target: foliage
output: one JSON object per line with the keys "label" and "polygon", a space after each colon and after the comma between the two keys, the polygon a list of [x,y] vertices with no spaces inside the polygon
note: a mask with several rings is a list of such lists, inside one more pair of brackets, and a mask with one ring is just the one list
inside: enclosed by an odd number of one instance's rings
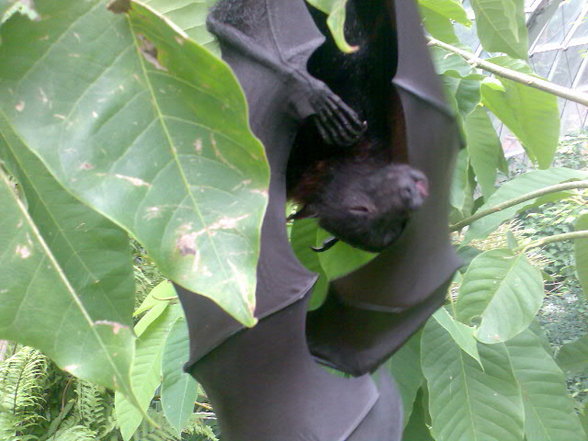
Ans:
{"label": "foliage", "polygon": [[[266,203],[268,171],[261,146],[249,130],[244,98],[232,73],[218,58],[218,49],[203,25],[209,0],[136,1],[128,14],[112,14],[101,0],[35,1],[36,10],[12,0],[0,0],[0,253],[0,263],[11,270],[0,275],[0,336],[41,349],[23,347],[0,364],[0,437],[8,440],[216,440],[215,428],[204,421],[211,413],[192,379],[178,370],[188,349],[186,327],[171,287],[158,272],[213,299],[241,322],[253,325],[255,271],[261,220]],[[545,295],[542,276],[551,283],[585,274],[586,239],[550,242],[541,248],[549,260],[542,273],[527,250],[544,238],[584,228],[585,190],[550,191],[559,183],[587,180],[584,134],[565,140],[560,149],[569,153],[554,160],[559,132],[559,116],[555,96],[486,73],[447,50],[435,47],[432,53],[467,144],[458,157],[451,198],[451,222],[456,244],[466,263],[455,279],[448,304],[387,364],[400,381],[407,419],[406,439],[449,441],[493,440],[587,440],[586,435],[565,388],[565,378],[534,318]],[[522,0],[474,0],[469,15],[459,0],[419,0],[426,28],[433,37],[464,49],[455,29],[474,23],[483,48],[495,64],[529,74]],[[322,242],[323,234],[312,222],[293,224],[291,238],[299,258],[320,275],[312,307],[321,304],[328,282],[369,260],[373,256],[337,245],[329,255],[307,254],[308,245]],[[521,141],[528,163],[515,173],[507,167],[495,128],[497,120],[509,128]],[[559,351],[558,362],[569,372],[587,372],[586,344],[583,338]],[[311,0],[331,15],[329,24],[340,46],[348,51],[343,34],[344,0]],[[522,233],[513,234],[507,225],[516,216],[523,221]],[[129,252],[128,235],[134,238],[135,269]],[[138,292],[131,286],[134,271]]]}

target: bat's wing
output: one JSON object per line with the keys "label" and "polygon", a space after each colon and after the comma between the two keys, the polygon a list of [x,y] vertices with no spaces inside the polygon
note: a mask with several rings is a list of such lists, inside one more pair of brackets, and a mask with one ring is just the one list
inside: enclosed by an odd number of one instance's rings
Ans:
{"label": "bat's wing", "polygon": [[357,375],[373,370],[396,350],[416,331],[443,302],[450,279],[461,263],[451,245],[448,227],[449,193],[453,163],[461,144],[458,127],[444,99],[440,81],[434,70],[420,23],[415,0],[387,0],[395,14],[389,14],[396,28],[398,59],[396,73],[393,82],[398,96],[390,98],[392,102],[400,98],[400,106],[391,106],[394,121],[404,121],[404,141],[409,164],[425,173],[429,179],[430,195],[421,209],[414,214],[400,238],[386,250],[366,265],[331,284],[329,298],[323,306],[309,315],[308,336],[312,352],[325,362],[346,371]]}
{"label": "bat's wing", "polygon": [[256,316],[260,321],[253,329],[245,329],[210,300],[176,286],[186,316],[190,339],[190,359],[186,367],[205,388],[219,417],[223,438],[229,441],[299,441],[303,440],[332,441],[398,440],[398,426],[391,428],[387,422],[391,417],[381,409],[399,409],[397,393],[388,386],[381,397],[372,379],[368,376],[352,379],[330,375],[315,363],[307,347],[305,336],[306,307],[308,294],[317,277],[302,266],[294,255],[287,238],[285,212],[286,194],[285,172],[292,143],[303,118],[298,100],[306,99],[270,66],[276,57],[284,62],[305,67],[309,56],[323,41],[302,0],[245,0],[265,10],[260,14],[261,22],[256,23],[265,36],[257,43],[265,48],[268,62],[258,62],[219,37],[223,58],[233,69],[243,88],[249,105],[249,119],[253,131],[264,144],[271,171],[269,202],[261,231],[261,252],[257,270]]}

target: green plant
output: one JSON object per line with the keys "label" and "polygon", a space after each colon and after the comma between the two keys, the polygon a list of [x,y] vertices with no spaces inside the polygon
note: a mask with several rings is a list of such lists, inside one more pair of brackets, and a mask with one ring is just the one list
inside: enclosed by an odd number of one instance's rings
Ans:
{"label": "green plant", "polygon": [[[158,10],[180,23],[183,9],[176,0],[135,2],[128,15],[111,15],[100,0],[28,3],[28,16],[40,15],[38,23],[16,13],[21,1],[0,0],[0,207],[0,265],[11,270],[0,274],[0,337],[37,347],[68,373],[59,372],[41,354],[25,347],[2,363],[3,387],[9,399],[0,415],[3,436],[14,441],[83,439],[126,440],[215,439],[214,429],[192,420],[198,387],[185,375],[179,375],[182,358],[177,349],[188,338],[175,297],[150,264],[152,258],[164,275],[214,299],[238,320],[251,325],[259,229],[266,201],[267,169],[259,143],[250,135],[243,96],[227,66],[197,44],[215,48],[202,26],[186,26],[186,35],[163,19]],[[566,208],[588,187],[582,138],[568,139],[562,148],[570,153],[552,166],[559,134],[559,116],[555,93],[583,102],[585,96],[538,81],[527,64],[527,39],[523,1],[472,0],[482,49],[495,55],[483,60],[464,50],[455,27],[473,24],[458,0],[419,0],[435,61],[467,143],[459,154],[451,199],[451,221],[460,253],[469,258],[455,279],[449,302],[388,364],[403,386],[408,432],[437,441],[469,441],[473,439],[582,441],[587,438],[566,392],[563,369],[585,370],[585,336],[561,350],[557,365],[535,320],[544,298],[543,274],[528,253],[538,247],[551,254],[550,281],[572,273],[571,247],[563,240],[574,241],[575,272],[586,290],[587,221]],[[496,117],[514,133],[525,148],[526,164],[514,178],[497,187],[497,175],[509,173],[491,117]],[[368,258],[348,248],[344,254],[318,258],[308,264],[322,274],[321,286]],[[506,231],[502,239],[478,249],[476,245],[520,214],[529,212],[526,239]],[[320,241],[320,232],[312,228],[301,235],[294,224],[292,234],[294,246]],[[203,12],[193,0],[190,23],[203,23]],[[139,269],[133,270],[128,235],[134,237]],[[139,300],[133,285],[133,272],[139,277]],[[113,396],[102,387],[116,389],[113,418]],[[194,102],[207,106],[203,112],[195,111]],[[110,6],[121,9],[125,2],[113,1]]]}

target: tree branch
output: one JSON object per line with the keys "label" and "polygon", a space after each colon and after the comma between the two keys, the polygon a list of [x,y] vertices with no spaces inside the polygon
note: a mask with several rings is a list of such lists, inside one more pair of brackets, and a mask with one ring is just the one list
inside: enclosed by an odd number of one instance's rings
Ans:
{"label": "tree branch", "polygon": [[469,52],[431,37],[428,37],[429,45],[436,46],[456,54],[462,57],[470,64],[476,67],[508,79],[552,94],[584,105],[588,107],[588,94],[570,88],[564,87],[540,78],[498,65],[478,57]]}
{"label": "tree branch", "polygon": [[550,243],[567,240],[584,238],[588,239],[588,230],[581,230],[572,232],[559,234],[543,238],[523,246],[518,247],[513,251],[518,252],[525,252],[532,248],[539,247]]}
{"label": "tree branch", "polygon": [[516,198],[508,200],[488,209],[478,211],[473,215],[455,224],[450,226],[450,231],[457,231],[479,219],[486,216],[506,209],[518,204],[550,193],[567,190],[574,189],[588,188],[588,180],[583,180],[579,181],[573,181],[555,185],[531,192]]}

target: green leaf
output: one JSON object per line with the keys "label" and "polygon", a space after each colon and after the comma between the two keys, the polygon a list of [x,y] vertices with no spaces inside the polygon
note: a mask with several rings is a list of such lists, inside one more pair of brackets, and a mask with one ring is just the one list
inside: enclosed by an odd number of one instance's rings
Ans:
{"label": "green leaf", "polygon": [[[557,167],[546,170],[532,171],[519,176],[501,186],[478,210],[479,211],[490,209],[504,202],[517,198],[534,191],[557,184],[574,179],[588,179],[588,172],[584,171]],[[472,223],[469,227],[465,237],[465,244],[473,239],[478,238],[485,237],[497,228],[505,221],[510,219],[518,213],[536,205],[537,198],[521,203],[486,216]]]}
{"label": "green leaf", "polygon": [[[515,134],[522,144],[531,160],[538,164],[540,168],[548,168],[551,164],[559,141],[560,119],[556,96],[520,83],[505,79],[496,80],[490,79],[482,82],[482,102]],[[529,73],[528,68],[524,69],[520,68],[520,63],[514,62],[507,57],[498,57],[488,60],[499,65]]]}
{"label": "green leaf", "polygon": [[142,422],[144,413],[148,408],[156,388],[161,384],[162,379],[161,360],[166,340],[172,326],[181,314],[181,307],[177,304],[166,309],[145,329],[137,340],[135,356],[132,363],[131,377],[133,390],[137,398],[139,408],[133,406],[122,394],[116,393],[115,398],[115,411],[118,424],[124,440],[128,441]]}
{"label": "green leaf", "polygon": [[[454,27],[450,19],[440,14],[434,10],[424,6],[421,4],[420,10],[422,18],[426,31],[430,33],[435,38],[451,44],[459,44],[459,40],[455,33]],[[431,48],[432,52],[437,48]]]}
{"label": "green leaf", "polygon": [[134,328],[135,334],[140,337],[146,329],[172,304],[168,299],[176,296],[176,292],[172,284],[168,281],[163,281],[153,288],[140,306],[137,311],[146,311],[146,312],[137,323]]}
{"label": "green leaf", "polygon": [[166,305],[170,302],[172,297],[176,298],[177,294],[172,284],[168,280],[164,280],[154,287],[147,295],[139,307],[134,311],[133,316],[137,317],[150,310],[161,305]]}
{"label": "green leaf", "polygon": [[75,199],[59,185],[36,156],[29,151],[0,117],[0,156],[11,165],[10,170],[18,180],[27,202],[29,214],[73,288],[78,294],[86,310],[93,320],[108,320],[130,326],[135,294],[134,276],[128,237],[123,231],[111,222]]}
{"label": "green leaf", "polygon": [[417,393],[423,384],[424,378],[421,371],[420,360],[420,347],[421,333],[419,332],[410,338],[390,359],[387,363],[388,368],[396,382],[401,395],[404,407],[404,421],[406,425],[410,418],[414,406]]}
{"label": "green leaf", "polygon": [[489,344],[503,342],[510,339],[529,327],[540,307],[544,298],[543,281],[540,271],[530,263],[524,254],[514,255],[510,249],[495,249],[483,253],[476,257],[469,266],[460,287],[458,300],[455,305],[456,315],[459,320],[466,324],[477,325],[476,338],[480,341]]}
{"label": "green leaf", "polygon": [[312,250],[317,241],[318,224],[316,219],[299,219],[293,222],[290,237],[291,245],[296,256],[301,263],[309,270],[320,275],[314,286],[308,308],[310,310],[316,309],[322,305],[328,293],[328,280],[326,275],[320,264],[318,253]]}
{"label": "green leaf", "polygon": [[453,209],[450,222],[454,223],[469,215],[473,206],[473,194],[475,183],[472,183],[468,153],[466,149],[461,149],[458,154],[456,165],[453,175],[450,196],[450,203]]}
{"label": "green leaf", "polygon": [[525,23],[524,0],[472,0],[471,2],[476,18],[477,32],[484,49],[489,52],[503,52],[516,58],[527,59],[528,55],[528,38],[526,25]]}
{"label": "green leaf", "polygon": [[422,364],[429,391],[430,409],[432,420],[432,432],[436,441],[465,441],[480,440],[521,441],[523,437],[523,406],[521,392],[508,363],[508,354],[503,345],[478,345],[484,367],[484,371],[473,358],[464,353],[444,329],[434,320],[430,320],[425,327],[421,344]]}
{"label": "green leaf", "polygon": [[207,49],[215,55],[220,56],[220,49],[216,37],[207,31],[206,24],[206,20],[209,8],[215,4],[217,0],[143,0],[142,2],[166,17],[178,26],[193,40]]}
{"label": "green leaf", "polygon": [[451,337],[458,345],[461,349],[481,364],[480,356],[478,351],[477,342],[474,336],[475,329],[455,320],[449,313],[445,307],[441,307],[432,317],[448,332]]}
{"label": "green leaf", "polygon": [[[576,239],[574,242],[574,247],[576,270],[580,284],[585,295],[588,296],[588,239]],[[588,230],[588,212],[578,217],[575,226],[575,230]]]}
{"label": "green leaf", "polygon": [[588,372],[588,336],[584,336],[573,342],[565,344],[560,350],[557,355],[557,361],[560,367],[569,374],[572,375],[584,374]]}
{"label": "green leaf", "polygon": [[308,3],[327,14],[328,14],[327,23],[335,42],[342,52],[349,53],[359,50],[357,46],[352,46],[345,40],[344,28],[346,16],[346,8],[347,0],[307,0]]}
{"label": "green leaf", "polygon": [[485,110],[481,107],[477,107],[465,120],[466,144],[471,163],[481,189],[485,200],[495,191],[495,182],[500,159],[504,155],[501,143],[492,124]]}
{"label": "green leaf", "polygon": [[565,377],[551,356],[545,351],[539,338],[530,331],[525,331],[505,344],[515,377],[521,388],[525,410],[525,433],[527,441],[540,441],[583,440],[587,439],[574,408],[574,402],[567,394]]}
{"label": "green leaf", "polygon": [[189,354],[188,331],[185,317],[179,317],[171,328],[165,344],[162,361],[162,370],[163,380],[161,390],[161,400],[164,413],[167,419],[176,430],[179,436],[194,411],[194,403],[197,397],[198,386],[194,378],[182,370],[183,366],[188,360]]}
{"label": "green leaf", "polygon": [[[329,281],[343,276],[364,265],[377,256],[377,254],[364,251],[353,247],[342,241],[340,241],[326,252],[318,253],[320,263]],[[324,230],[318,229],[316,246],[321,246],[324,241],[332,237],[332,235]]]}
{"label": "green leaf", "polygon": [[423,395],[423,390],[421,389],[416,399],[409,419],[404,431],[402,441],[435,441],[432,437],[427,423],[428,409],[427,403],[425,401]]}
{"label": "green leaf", "polygon": [[473,23],[468,19],[466,11],[460,2],[456,0],[419,0],[419,6],[432,10],[446,18],[454,21],[468,27]]}
{"label": "green leaf", "polygon": [[446,75],[442,78],[446,87],[455,97],[457,101],[458,110],[463,117],[467,117],[478,105],[480,101],[480,82],[478,78],[474,76],[472,78],[457,76]]}
{"label": "green leaf", "polygon": [[15,193],[13,186],[0,167],[0,205],[2,212],[0,219],[0,265],[10,270],[0,272],[0,338],[14,341],[40,349],[61,368],[80,378],[120,391],[132,398],[129,373],[134,350],[133,334],[128,326],[111,320],[106,316],[96,319],[89,313],[79,292],[75,289],[63,268],[40,233],[26,209]]}
{"label": "green leaf", "polygon": [[44,19],[36,24],[17,16],[0,28],[3,43],[0,47],[0,110],[18,135],[42,160],[59,182],[77,197],[128,231],[141,242],[165,275],[189,289],[209,297],[243,323],[253,325],[256,264],[259,252],[259,231],[267,199],[268,170],[262,146],[249,131],[245,99],[233,74],[224,63],[173,29],[162,19],[135,3],[128,17],[107,12],[102,2],[67,0],[59,2],[40,0],[35,4]]}

